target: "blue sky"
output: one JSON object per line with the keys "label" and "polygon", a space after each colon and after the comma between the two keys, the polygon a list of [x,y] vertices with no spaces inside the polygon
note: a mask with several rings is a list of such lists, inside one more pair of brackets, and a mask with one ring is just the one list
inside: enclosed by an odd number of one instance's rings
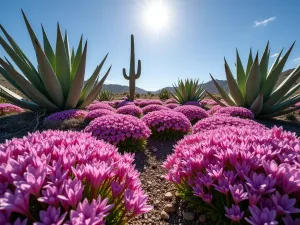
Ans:
{"label": "blue sky", "polygon": [[[142,59],[142,74],[137,83],[138,87],[152,91],[166,86],[170,86],[180,78],[197,78],[206,82],[210,80],[209,73],[218,79],[225,79],[223,61],[224,55],[233,69],[235,59],[235,49],[238,47],[242,60],[245,64],[250,48],[262,52],[268,40],[270,41],[272,55],[278,53],[283,46],[286,50],[296,39],[297,43],[285,68],[295,68],[300,62],[300,19],[299,15],[300,2],[296,0],[285,1],[273,0],[253,0],[249,1],[231,0],[164,0],[163,4],[168,14],[168,23],[158,31],[150,27],[145,18],[148,5],[154,2],[150,0],[88,0],[84,1],[78,0],[49,1],[33,0],[1,0],[0,22],[32,60],[35,60],[35,55],[20,11],[21,7],[25,12],[36,33],[41,40],[41,33],[40,24],[43,24],[50,39],[51,43],[55,44],[56,32],[56,24],[58,20],[63,30],[67,28],[71,45],[77,45],[81,34],[88,40],[88,56],[86,77],[90,76],[96,66],[109,51],[109,55],[105,69],[111,64],[113,65],[110,75],[107,79],[107,83],[127,85],[128,81],[123,78],[122,71],[123,66],[128,70],[130,49],[130,34],[135,34],[136,59]],[[0,47],[0,56],[5,55],[4,50]]]}

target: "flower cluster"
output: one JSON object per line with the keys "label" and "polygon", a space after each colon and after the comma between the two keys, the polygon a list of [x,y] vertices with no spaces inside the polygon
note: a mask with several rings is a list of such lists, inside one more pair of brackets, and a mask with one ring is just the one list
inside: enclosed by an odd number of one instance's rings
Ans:
{"label": "flower cluster", "polygon": [[209,105],[212,106],[217,105],[219,104],[215,101],[211,99],[204,99],[200,101],[201,105]]}
{"label": "flower cluster", "polygon": [[71,128],[80,124],[84,121],[87,115],[87,112],[83,110],[75,109],[69,109],[71,110],[67,110],[59,112],[54,113],[50,115],[44,119],[44,124],[47,128],[54,129],[66,129]]}
{"label": "flower cluster", "polygon": [[297,103],[293,106],[298,107],[300,106],[300,102]]}
{"label": "flower cluster", "polygon": [[148,105],[142,108],[143,114],[145,115],[150,112],[164,110],[169,110],[171,109],[165,106],[154,104],[150,104],[152,105]]}
{"label": "flower cluster", "polygon": [[116,111],[115,110],[113,107],[106,103],[102,103],[100,102],[98,103],[92,104],[87,107],[87,110],[90,111],[98,109],[104,109],[112,111]]}
{"label": "flower cluster", "polygon": [[168,107],[166,108],[173,109],[177,107],[180,106],[179,104],[175,103],[170,103],[164,106]]}
{"label": "flower cluster", "polygon": [[208,110],[208,114],[211,116],[215,114],[215,112],[221,108],[223,107],[219,105],[216,105],[212,107]]}
{"label": "flower cluster", "polygon": [[126,105],[128,106],[124,106],[117,109],[117,113],[122,114],[131,115],[139,118],[142,117],[143,112],[142,109],[137,106],[133,105]]}
{"label": "flower cluster", "polygon": [[150,105],[163,105],[162,101],[160,100],[150,99],[147,99],[140,101],[139,104],[140,107],[144,107]]}
{"label": "flower cluster", "polygon": [[201,106],[200,102],[196,101],[188,101],[183,104],[185,105],[189,105],[196,106],[200,107]]}
{"label": "flower cluster", "polygon": [[1,103],[0,106],[0,116],[15,114],[21,113],[25,111],[21,108],[12,104],[8,103]]}
{"label": "flower cluster", "polygon": [[98,118],[94,120],[85,128],[84,132],[91,132],[93,136],[97,138],[108,142],[117,146],[122,151],[138,151],[144,149],[146,145],[146,140],[150,135],[150,131],[146,124],[137,118],[133,116],[120,114],[116,114],[112,115],[109,115]]}
{"label": "flower cluster", "polygon": [[181,139],[184,135],[188,134],[191,130],[192,126],[188,118],[181,113],[172,111],[173,110],[160,110],[162,111],[157,111],[151,112],[144,116],[142,119],[151,130],[152,134],[152,136],[159,139],[168,140],[177,140]]}
{"label": "flower cluster", "polygon": [[173,98],[169,98],[171,99],[167,99],[165,102],[165,104],[169,104],[176,103],[178,102]]}
{"label": "flower cluster", "polygon": [[300,220],[300,156],[300,141],[294,133],[286,132],[279,128],[275,127],[269,130],[258,128],[249,128],[225,127],[219,129],[187,136],[176,145],[174,154],[168,157],[164,165],[168,172],[166,178],[178,188],[178,193],[199,210],[208,212],[216,224],[230,224],[236,222],[242,224],[248,223],[253,225],[272,224],[298,224]]}
{"label": "flower cluster", "polygon": [[135,105],[134,102],[126,100],[124,100],[120,102],[116,105],[116,108],[118,108],[129,105]]}
{"label": "flower cluster", "polygon": [[211,116],[213,117],[206,118],[196,123],[193,127],[193,133],[197,133],[204,132],[210,130],[215,130],[226,126],[227,127],[245,127],[254,128],[259,127],[262,129],[267,129],[266,127],[252,120],[237,118],[239,117],[221,116]]}
{"label": "flower cluster", "polygon": [[243,107],[230,106],[228,107],[222,107],[217,110],[214,114],[215,116],[220,115],[236,117],[248,119],[254,119],[254,115],[250,110]]}
{"label": "flower cluster", "polygon": [[88,112],[86,117],[87,121],[88,119],[89,121],[102,116],[107,115],[115,114],[116,113],[110,110],[104,109],[99,108],[101,109],[96,109]]}
{"label": "flower cluster", "polygon": [[174,109],[174,111],[179,112],[185,115],[190,121],[193,124],[197,122],[202,119],[207,118],[208,116],[207,112],[203,109],[199,107],[191,105],[183,105],[185,106],[181,106]]}
{"label": "flower cluster", "polygon": [[0,224],[26,224],[28,220],[32,224],[124,224],[131,218],[151,210],[151,206],[146,205],[147,197],[142,191],[138,173],[132,164],[134,159],[132,154],[121,155],[114,146],[96,139],[87,133],[55,131],[48,130],[41,133],[37,132],[19,139],[14,139],[0,145],[0,172]]}

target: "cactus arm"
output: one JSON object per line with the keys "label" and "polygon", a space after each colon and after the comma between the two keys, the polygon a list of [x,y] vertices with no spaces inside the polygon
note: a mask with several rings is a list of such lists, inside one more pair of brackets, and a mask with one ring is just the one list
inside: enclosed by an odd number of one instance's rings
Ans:
{"label": "cactus arm", "polygon": [[131,35],[131,49],[130,64],[130,75],[129,75],[130,77],[135,74],[135,54],[134,41],[134,37],[135,36]]}
{"label": "cactus arm", "polygon": [[138,60],[138,63],[137,72],[135,76],[135,79],[138,79],[140,77],[141,73],[141,60]]}
{"label": "cactus arm", "polygon": [[126,71],[126,70],[127,69],[123,68],[123,75],[126,80],[129,80],[129,76],[127,76]]}

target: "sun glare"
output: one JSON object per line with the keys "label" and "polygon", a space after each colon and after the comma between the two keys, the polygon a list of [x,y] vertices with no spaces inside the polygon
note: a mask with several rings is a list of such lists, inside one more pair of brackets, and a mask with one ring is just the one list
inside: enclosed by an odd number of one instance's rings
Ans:
{"label": "sun glare", "polygon": [[163,29],[168,26],[169,20],[169,11],[167,6],[160,0],[156,0],[154,1],[150,1],[148,5],[146,7],[144,13],[145,20],[148,26],[152,29],[158,32],[159,32]]}

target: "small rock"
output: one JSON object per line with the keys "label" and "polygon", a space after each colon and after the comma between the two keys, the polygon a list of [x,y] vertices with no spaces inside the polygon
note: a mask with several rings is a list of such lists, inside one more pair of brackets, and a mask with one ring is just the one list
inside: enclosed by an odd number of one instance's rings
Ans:
{"label": "small rock", "polygon": [[176,197],[179,197],[179,192],[176,191],[175,194]]}
{"label": "small rock", "polygon": [[194,219],[195,218],[195,214],[192,212],[183,212],[183,217],[184,219],[189,221]]}
{"label": "small rock", "polygon": [[169,215],[164,211],[162,211],[161,214],[161,218],[167,220],[169,219]]}
{"label": "small rock", "polygon": [[152,182],[151,181],[147,181],[148,186],[149,185],[152,185]]}
{"label": "small rock", "polygon": [[155,165],[154,163],[151,167],[153,167],[151,168],[155,170],[157,167],[156,163]]}
{"label": "small rock", "polygon": [[164,208],[164,211],[168,213],[176,212],[176,208],[177,207],[173,206],[173,204],[166,204]]}
{"label": "small rock", "polygon": [[167,200],[172,200],[172,198],[173,194],[171,192],[167,192],[164,197],[166,201]]}
{"label": "small rock", "polygon": [[203,214],[199,216],[199,220],[202,224],[203,223],[206,221],[206,216]]}
{"label": "small rock", "polygon": [[154,203],[154,207],[157,207],[155,208],[159,207],[160,203],[159,199],[158,201],[157,199]]}

